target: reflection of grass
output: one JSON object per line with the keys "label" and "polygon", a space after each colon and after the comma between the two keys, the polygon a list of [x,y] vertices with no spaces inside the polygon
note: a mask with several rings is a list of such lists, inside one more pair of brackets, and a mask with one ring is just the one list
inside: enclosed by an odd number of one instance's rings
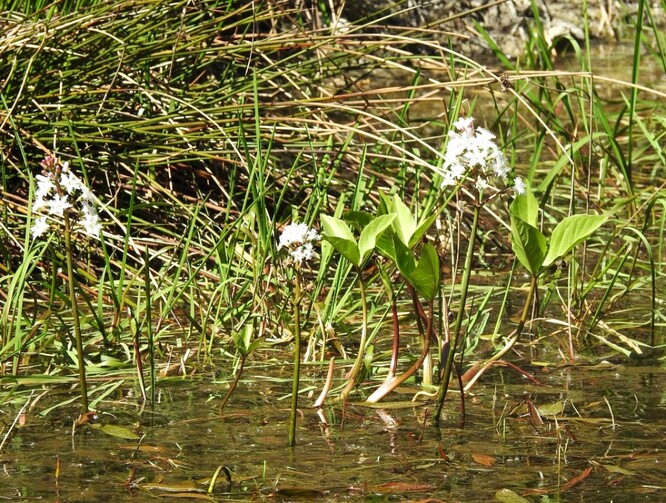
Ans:
{"label": "reflection of grass", "polygon": [[[440,193],[438,180],[449,124],[460,115],[484,116],[512,164],[538,190],[543,227],[551,228],[567,214],[613,210],[618,230],[603,239],[595,238],[570,262],[561,280],[545,284],[551,303],[531,312],[566,321],[570,337],[588,330],[617,346],[627,345],[611,333],[597,333],[611,308],[652,274],[648,294],[655,301],[654,283],[662,276],[662,248],[648,258],[645,251],[663,235],[663,93],[640,88],[639,57],[634,57],[633,85],[594,74],[592,57],[581,51],[573,61],[581,71],[554,71],[551,48],[536,34],[520,63],[507,62],[505,77],[450,49],[443,34],[384,28],[370,36],[371,26],[332,35],[326,27],[292,23],[299,13],[276,9],[254,12],[250,2],[200,2],[190,5],[147,1],[138,11],[134,2],[100,2],[84,11],[46,11],[26,17],[8,15],[0,42],[2,152],[2,211],[0,353],[4,373],[52,372],[50,362],[71,366],[70,341],[66,330],[73,312],[62,292],[63,251],[27,248],[28,180],[46,151],[53,150],[86,178],[105,207],[104,239],[99,249],[76,244],[75,274],[85,290],[81,321],[89,365],[119,344],[128,362],[133,335],[125,308],[151,317],[153,343],[140,342],[140,351],[154,351],[158,369],[173,365],[189,348],[198,347],[200,362],[210,361],[246,325],[256,326],[256,337],[277,344],[290,336],[289,293],[277,267],[276,230],[294,214],[310,225],[339,208],[375,210],[379,188],[399,192],[417,213],[427,214],[445,199],[437,238],[443,263],[455,272],[444,275],[449,306],[457,307],[471,213],[468,206],[459,219],[456,190]],[[351,269],[324,247],[313,286],[304,294],[303,307],[304,335],[353,347],[341,334],[348,325],[354,337],[360,304]],[[505,207],[491,205],[478,216],[482,248],[503,257],[510,253]],[[367,295],[371,334],[378,333],[376,311],[387,312],[384,293],[370,286]],[[636,56],[644,45],[652,56],[663,64],[662,39],[644,40],[638,34]],[[620,91],[605,99],[595,87],[612,85]],[[460,310],[456,324],[467,330],[470,312]],[[496,339],[509,330],[501,319],[493,330]],[[405,85],[386,85],[386,69]],[[476,268],[487,258],[476,255],[470,266]],[[362,273],[376,285],[372,267]],[[49,350],[46,360],[32,355]]]}

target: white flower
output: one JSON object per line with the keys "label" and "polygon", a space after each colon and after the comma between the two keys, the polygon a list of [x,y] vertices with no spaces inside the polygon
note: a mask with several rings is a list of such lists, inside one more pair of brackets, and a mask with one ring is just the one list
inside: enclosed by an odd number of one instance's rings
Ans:
{"label": "white flower", "polygon": [[283,229],[279,239],[278,249],[289,246],[293,244],[302,244],[311,241],[315,241],[319,239],[319,236],[316,230],[308,228],[307,224],[301,223],[302,224],[291,223]]}
{"label": "white flower", "polygon": [[514,184],[513,188],[514,192],[518,195],[525,194],[526,190],[526,185],[522,177],[516,177],[514,180]]}
{"label": "white flower", "polygon": [[89,216],[88,215],[96,217],[98,214],[96,209],[90,202],[86,200],[82,200],[81,203],[81,210],[84,215],[85,216]]}
{"label": "white flower", "polygon": [[49,214],[62,217],[65,210],[72,207],[66,195],[54,195],[49,205]]}
{"label": "white flower", "polygon": [[279,238],[278,250],[284,247],[289,248],[289,253],[296,264],[300,265],[304,262],[310,260],[316,256],[312,243],[320,239],[320,237],[316,230],[310,228],[304,223],[298,224],[294,222],[284,227]]}
{"label": "white flower", "polygon": [[312,244],[309,242],[298,247],[294,250],[290,252],[290,254],[294,260],[294,262],[300,265],[304,262],[310,260],[315,257],[315,253]]}
{"label": "white flower", "polygon": [[95,210],[95,213],[82,212],[85,213],[82,220],[80,223],[85,234],[91,237],[98,237],[102,229],[102,227],[97,214]]}
{"label": "white flower", "polygon": [[38,175],[36,176],[37,182],[37,188],[35,192],[35,197],[39,199],[45,199],[51,191],[55,189],[55,185],[53,181],[50,176]]}
{"label": "white flower", "polygon": [[460,117],[453,124],[456,130],[452,130],[448,132],[449,140],[444,157],[442,180],[442,186],[459,184],[468,176],[474,180],[478,190],[482,190],[491,186],[490,178],[498,178],[505,183],[510,171],[503,154],[494,141],[496,135],[481,127],[475,128],[473,124],[473,118],[464,118]]}
{"label": "white flower", "polygon": [[[73,230],[80,231],[97,238],[102,228],[95,205],[96,198],[92,192],[85,186],[84,182],[69,169],[69,163],[65,162],[59,169],[59,160],[54,156],[48,156],[40,163],[46,174],[36,176],[35,199],[32,206],[33,213],[47,213],[56,217],[63,217],[66,211],[73,207],[77,200],[80,204],[78,213],[72,212]],[[38,217],[32,227],[33,237],[39,237],[51,228],[45,216],[43,215]],[[57,223],[57,220],[50,220],[50,224]],[[55,181],[55,176],[59,173],[59,178]]]}
{"label": "white flower", "polygon": [[41,216],[36,219],[31,228],[33,238],[41,237],[49,228],[49,224],[48,224],[46,216]]}
{"label": "white flower", "polygon": [[486,178],[478,177],[476,180],[475,185],[478,191],[482,191],[490,186]]}
{"label": "white flower", "polygon": [[93,193],[88,187],[83,184],[82,183],[80,187],[81,193],[82,194],[78,197],[80,201],[89,203],[90,205],[94,204],[95,200],[95,197]]}
{"label": "white flower", "polygon": [[67,193],[71,195],[77,190],[79,190],[82,188],[83,184],[79,178],[67,168],[67,164],[66,162],[62,169],[60,179],[60,184],[62,188],[64,188]]}
{"label": "white flower", "polygon": [[48,206],[48,203],[44,196],[40,194],[36,193],[35,200],[32,206],[32,211],[34,212],[38,211],[47,206]]}

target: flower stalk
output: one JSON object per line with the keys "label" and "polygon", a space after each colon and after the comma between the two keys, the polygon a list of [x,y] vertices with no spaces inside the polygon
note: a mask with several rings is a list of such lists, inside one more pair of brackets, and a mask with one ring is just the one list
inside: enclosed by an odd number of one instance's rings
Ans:
{"label": "flower stalk", "polygon": [[300,322],[301,278],[300,270],[296,268],[295,275],[295,282],[293,296],[294,324],[294,362],[293,367],[292,390],[289,432],[289,446],[292,447],[296,445],[296,425],[298,402],[298,393],[300,377],[301,343]]}
{"label": "flower stalk", "polygon": [[434,422],[438,427],[442,409],[447,394],[454,361],[455,353],[458,343],[462,325],[462,321],[465,314],[465,310],[471,272],[474,247],[478,226],[480,210],[480,205],[478,200],[474,206],[472,227],[471,227],[461,286],[461,295],[458,310],[453,329],[449,341],[449,345],[444,370],[442,375],[438,392],[438,402],[434,417]]}
{"label": "flower stalk", "polygon": [[71,241],[71,225],[68,212],[64,212],[64,226],[65,248],[66,261],[67,265],[69,293],[71,307],[72,311],[73,325],[78,363],[79,383],[81,391],[81,396],[82,414],[89,412],[89,407],[84,354],[76,294]]}
{"label": "flower stalk", "polygon": [[292,391],[290,415],[288,443],[291,448],[296,445],[296,426],[298,403],[298,395],[300,376],[301,354],[301,324],[300,309],[302,293],[302,282],[301,269],[306,262],[316,257],[313,244],[321,238],[315,229],[311,229],[305,224],[298,224],[294,222],[288,225],[283,229],[279,238],[278,249],[286,248],[289,253],[289,262],[293,266],[295,275],[292,299],[294,322],[294,359],[292,383]]}

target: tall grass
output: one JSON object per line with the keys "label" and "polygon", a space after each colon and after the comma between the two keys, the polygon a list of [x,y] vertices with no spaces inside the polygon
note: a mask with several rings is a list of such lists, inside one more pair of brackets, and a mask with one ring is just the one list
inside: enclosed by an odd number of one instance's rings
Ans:
{"label": "tall grass", "polygon": [[[612,210],[619,228],[633,229],[593,240],[571,261],[573,274],[550,282],[553,302],[541,308],[548,320],[566,320],[570,332],[597,333],[602,313],[614,307],[618,287],[628,294],[652,269],[652,286],[662,278],[661,254],[646,257],[645,251],[663,235],[663,193],[653,188],[663,185],[663,91],[640,86],[639,58],[635,56],[631,82],[595,74],[593,62],[574,41],[579,69],[557,70],[555,53],[537,27],[524,55],[504,73],[451,49],[444,33],[393,28],[367,21],[342,33],[314,23],[287,2],[123,1],[116,2],[5,3],[0,40],[2,185],[0,360],[4,374],[22,374],[21,358],[43,350],[54,351],[69,365],[72,340],[57,334],[72,316],[58,271],[63,257],[56,247],[32,243],[29,236],[31,181],[45,152],[58,153],[85,177],[104,207],[104,235],[89,248],[79,247],[74,267],[85,296],[81,319],[87,355],[114,354],[133,369],[127,348],[133,344],[128,307],[140,324],[139,348],[166,373],[170,355],[196,349],[203,364],[233,346],[232,336],[254,325],[257,339],[278,343],[291,340],[287,290],[276,249],[277,230],[292,219],[316,225],[322,212],[341,216],[343,209],[375,211],[380,189],[398,193],[419,213],[442,207],[441,221],[455,222],[452,236],[432,235],[441,244],[440,255],[449,268],[466,245],[472,210],[458,211],[455,192],[443,193],[438,184],[446,147],[446,132],[458,116],[475,115],[500,136],[506,156],[538,191],[544,227],[551,227],[566,214]],[[352,269],[323,246],[318,268],[307,278],[304,329],[321,349],[338,345],[343,353],[353,345],[345,332],[358,337],[359,298]],[[508,233],[496,231],[509,225],[505,206],[485,207],[478,220],[479,233],[503,263],[511,260]],[[663,39],[653,44],[639,28],[634,53],[650,43],[651,56],[664,65]],[[371,312],[389,313],[387,298],[380,288],[367,291]],[[446,278],[451,307],[459,298],[462,265]],[[29,373],[47,372],[48,360],[32,358]],[[492,257],[476,256],[469,266],[477,269]],[[463,312],[458,321],[464,332],[473,313]],[[646,321],[654,319],[653,303],[640,312]],[[648,207],[655,218],[649,220],[636,209]],[[373,333],[379,333],[381,316],[373,317]],[[609,97],[602,90],[609,85],[618,89]],[[503,331],[507,320],[498,320],[495,331]],[[655,301],[654,286],[645,293]],[[615,260],[618,250],[628,258]]]}

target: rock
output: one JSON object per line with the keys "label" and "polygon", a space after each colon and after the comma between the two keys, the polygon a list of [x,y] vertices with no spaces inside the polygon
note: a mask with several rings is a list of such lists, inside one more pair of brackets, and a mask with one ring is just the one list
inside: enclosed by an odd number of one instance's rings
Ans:
{"label": "rock", "polygon": [[[467,55],[489,52],[489,46],[475,27],[476,22],[486,31],[505,54],[511,57],[518,57],[524,50],[531,33],[537,32],[540,19],[546,41],[554,47],[560,41],[570,37],[579,40],[584,39],[584,21],[586,15],[591,38],[608,39],[621,39],[622,29],[637,11],[637,2],[614,0],[588,0],[586,14],[578,0],[563,0],[559,1],[537,0],[538,20],[535,16],[531,0],[510,0],[500,3],[489,2],[485,0],[408,0],[404,2],[394,2],[383,0],[359,0],[345,3],[342,16],[352,22],[365,22],[369,19],[379,20],[388,26],[433,28],[458,34],[450,36],[452,44]],[[650,0],[650,10],[656,23],[664,23],[664,11],[659,0]]]}

